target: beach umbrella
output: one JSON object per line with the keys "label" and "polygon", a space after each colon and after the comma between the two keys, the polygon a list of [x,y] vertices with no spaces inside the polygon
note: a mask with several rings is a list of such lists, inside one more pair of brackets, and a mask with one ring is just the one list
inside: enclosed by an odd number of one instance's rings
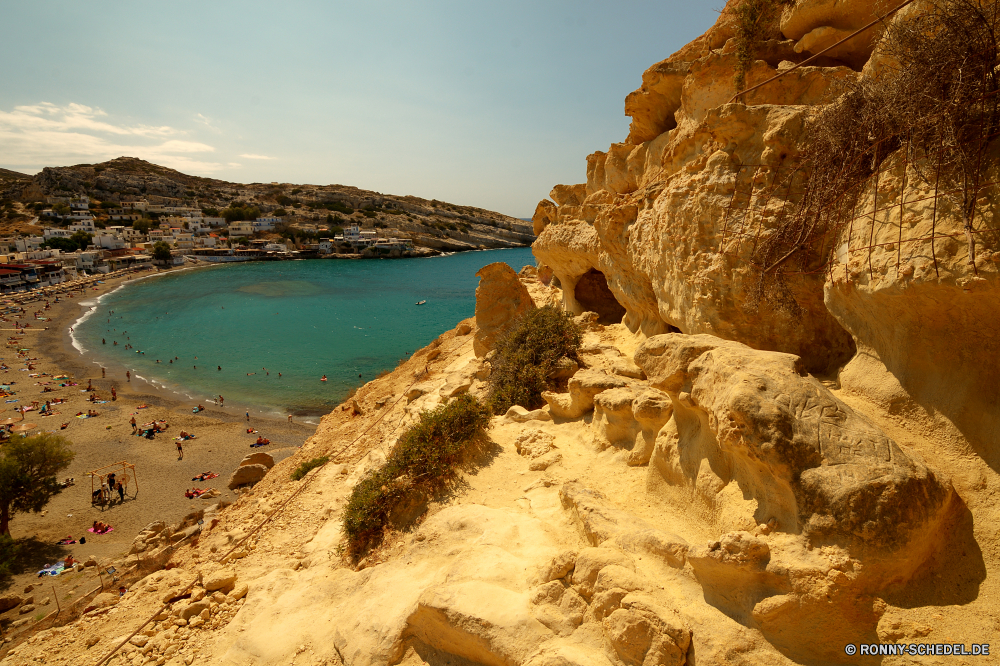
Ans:
{"label": "beach umbrella", "polygon": [[12,418],[7,418],[7,419],[1,422],[0,421],[0,425],[12,425],[15,423],[19,422],[19,421]]}
{"label": "beach umbrella", "polygon": [[24,423],[13,428],[13,431],[18,432],[26,432],[31,430],[37,427],[37,424],[31,423]]}

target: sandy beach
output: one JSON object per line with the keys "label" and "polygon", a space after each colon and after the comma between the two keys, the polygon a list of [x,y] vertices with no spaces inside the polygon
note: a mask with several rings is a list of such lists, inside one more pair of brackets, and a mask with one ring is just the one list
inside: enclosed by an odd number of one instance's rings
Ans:
{"label": "sandy beach", "polygon": [[[178,522],[190,513],[219,500],[186,499],[184,490],[194,487],[219,489],[222,500],[235,498],[226,486],[230,474],[251,451],[267,451],[278,461],[292,454],[315,430],[315,425],[252,416],[249,425],[243,411],[203,403],[206,411],[191,413],[195,405],[137,380],[127,381],[123,369],[108,368],[104,378],[100,367],[73,347],[68,328],[86,311],[80,301],[91,301],[136,276],[112,278],[71,293],[26,303],[17,323],[28,326],[23,334],[16,332],[12,315],[0,323],[8,342],[0,356],[8,368],[0,378],[15,394],[6,398],[0,418],[21,419],[17,409],[35,402],[63,398],[52,416],[40,416],[37,410],[25,414],[24,423],[37,425],[27,433],[55,432],[70,441],[77,457],[61,476],[75,478],[75,484],[53,498],[41,514],[17,514],[10,524],[13,538],[35,537],[38,541],[52,545],[68,535],[87,542],[63,547],[60,556],[71,553],[77,559],[114,557],[127,550],[136,534],[152,521]],[[91,504],[91,470],[124,461],[136,466],[125,501],[103,506]],[[164,420],[170,427],[152,440],[133,435],[129,420],[134,416],[138,424]],[[86,530],[96,520],[112,525],[113,532],[96,536]],[[35,570],[17,574],[11,586],[14,590],[36,578]],[[183,459],[179,459],[175,438],[183,429],[197,438],[183,442]],[[249,448],[259,435],[246,433],[248,425],[272,442],[267,447]],[[195,475],[210,471],[220,475],[208,481],[192,481]],[[102,404],[90,403],[89,381]],[[31,371],[26,358],[17,356],[17,349],[29,349]],[[96,418],[77,418],[77,413],[97,410]],[[117,391],[117,400],[111,401],[111,387]],[[35,320],[37,310],[47,321]],[[46,549],[53,560],[55,551]],[[68,379],[53,379],[66,374]]]}

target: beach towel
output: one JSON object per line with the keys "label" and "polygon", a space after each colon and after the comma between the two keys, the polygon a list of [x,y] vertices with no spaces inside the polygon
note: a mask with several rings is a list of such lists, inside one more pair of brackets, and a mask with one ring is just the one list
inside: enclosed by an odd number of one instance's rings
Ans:
{"label": "beach towel", "polygon": [[98,401],[94,401],[93,404],[105,404],[109,401],[103,400],[96,400]]}
{"label": "beach towel", "polygon": [[250,445],[250,448],[255,448],[269,445],[271,443],[269,442],[267,443],[259,443],[261,444],[254,443]]}
{"label": "beach towel", "polygon": [[137,409],[145,409],[151,407],[150,405],[141,405],[137,407],[135,408]]}
{"label": "beach towel", "polygon": [[80,414],[82,415],[77,415],[76,418],[85,419],[90,418],[90,415],[84,414]]}
{"label": "beach towel", "polygon": [[100,535],[103,534],[107,534],[113,531],[114,529],[113,527],[109,527],[105,532],[96,532],[93,527],[89,528],[88,529],[88,533],[89,532]]}
{"label": "beach towel", "polygon": [[11,403],[18,402],[19,399],[13,399],[11,400],[7,400],[4,402],[8,403]]}
{"label": "beach towel", "polygon": [[39,577],[46,576],[56,576],[63,572],[66,569],[64,560],[51,565],[47,565],[37,573]]}

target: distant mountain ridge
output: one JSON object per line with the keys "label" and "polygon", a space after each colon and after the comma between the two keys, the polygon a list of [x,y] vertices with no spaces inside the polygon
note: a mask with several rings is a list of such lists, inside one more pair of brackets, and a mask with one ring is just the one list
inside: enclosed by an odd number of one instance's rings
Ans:
{"label": "distant mountain ridge", "polygon": [[95,202],[117,202],[144,199],[152,203],[184,205],[221,210],[233,204],[256,207],[264,215],[284,212],[290,223],[326,225],[332,217],[337,225],[354,222],[364,226],[379,226],[404,231],[419,245],[448,250],[526,246],[534,240],[531,224],[523,220],[485,209],[410,196],[391,195],[339,184],[321,185],[283,183],[258,183],[244,184],[190,175],[133,157],[120,157],[98,164],[83,164],[66,167],[47,167],[33,176],[0,169],[0,199],[27,202],[42,201],[49,196],[86,195]]}

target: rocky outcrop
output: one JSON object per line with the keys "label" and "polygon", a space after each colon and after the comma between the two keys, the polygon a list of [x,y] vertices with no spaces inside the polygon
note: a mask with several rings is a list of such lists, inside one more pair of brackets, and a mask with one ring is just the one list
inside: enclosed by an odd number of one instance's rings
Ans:
{"label": "rocky outcrop", "polygon": [[[704,335],[692,336],[672,334],[651,338],[637,350],[636,359],[654,385],[669,394],[674,407],[673,426],[657,439],[656,464],[670,480],[701,487],[703,495],[734,481],[757,501],[751,524],[771,524],[777,530],[803,535],[817,543],[833,540],[893,555],[893,567],[898,574],[921,565],[928,552],[918,555],[911,544],[932,544],[927,532],[938,529],[953,499],[951,483],[933,471],[914,453],[906,451],[813,378],[801,374],[800,359],[783,353],[757,351],[741,344]],[[710,474],[701,468],[701,461],[709,462]],[[908,563],[897,554],[905,550]]]}
{"label": "rocky outcrop", "polygon": [[20,596],[13,593],[6,593],[0,597],[0,613],[5,612],[20,605],[25,600]]}
{"label": "rocky outcrop", "polygon": [[[356,410],[330,413],[298,458],[329,455],[338,461],[294,485],[282,474],[265,477],[202,535],[177,548],[205,578],[188,599],[177,599],[194,574],[165,573],[151,610],[172,599],[175,606],[123,661],[168,660],[180,634],[209,663],[306,661],[361,666],[480,663],[495,666],[629,666],[856,663],[845,645],[972,642],[996,629],[998,478],[995,336],[997,263],[990,210],[978,212],[973,265],[955,211],[935,204],[912,166],[891,155],[858,200],[880,215],[830,232],[836,260],[824,271],[787,274],[782,293],[762,293],[748,264],[755,243],[777,229],[796,197],[775,184],[796,166],[804,127],[817,108],[835,99],[844,85],[873,74],[868,45],[854,44],[730,103],[735,50],[732,0],[713,29],[649,71],[626,103],[633,120],[628,139],[588,158],[586,182],[555,187],[534,216],[540,269],[522,271],[521,280],[540,307],[558,297],[584,330],[577,364],[559,368],[567,391],[546,393],[544,409],[513,408],[492,420],[481,468],[459,471],[455,494],[435,499],[423,522],[387,532],[384,546],[356,564],[342,559],[341,512],[353,487],[385,459],[393,440],[423,413],[464,392],[481,395],[490,362],[469,352],[469,324],[440,338],[390,375],[358,390]],[[784,5],[762,39],[746,80],[753,86],[870,20],[871,3],[801,0]],[[486,346],[512,316],[486,290],[483,278],[476,320]],[[152,524],[139,545],[166,543],[184,534]],[[92,634],[127,615],[118,610],[88,621]],[[45,661],[41,639],[17,658]],[[520,300],[512,272],[497,269]],[[92,645],[93,636],[73,636],[74,645]],[[204,588],[235,584],[229,595]]]}
{"label": "rocky outcrop", "polygon": [[595,406],[593,422],[595,446],[599,449],[618,447],[629,451],[626,460],[630,466],[647,465],[652,454],[657,436],[672,415],[673,407],[667,394],[652,388],[641,389],[638,394],[628,387],[604,391],[594,397]]}
{"label": "rocky outcrop", "polygon": [[516,320],[535,307],[530,295],[512,268],[504,262],[497,262],[485,266],[475,274],[481,279],[476,291],[476,307],[475,311],[476,329],[474,340],[474,350],[477,357],[482,357],[492,349],[497,338]]}
{"label": "rocky outcrop", "polygon": [[247,485],[252,485],[264,478],[268,471],[268,467],[262,464],[249,464],[239,466],[231,475],[227,485],[230,490]]}
{"label": "rocky outcrop", "polygon": [[244,458],[240,463],[239,467],[250,465],[262,465],[268,469],[271,469],[275,463],[272,455],[262,451],[258,451],[245,456]]}
{"label": "rocky outcrop", "polygon": [[[936,204],[912,163],[907,166],[900,155],[885,164],[879,178],[879,206],[886,209],[885,218],[854,228],[843,228],[837,240],[842,251],[830,270],[825,287],[825,305],[855,340],[859,352],[839,374],[843,387],[876,403],[888,413],[904,418],[928,419],[942,437],[965,442],[994,469],[1000,468],[1000,396],[994,388],[1000,384],[1000,365],[996,361],[996,322],[1000,320],[1000,255],[987,208],[995,205],[995,190],[987,191],[974,240],[976,262],[971,265],[968,240],[960,216],[941,214],[952,205],[943,197]],[[983,160],[996,165],[1000,154],[994,149]],[[986,181],[995,181],[998,172],[994,166],[983,176]],[[905,206],[898,205],[904,182],[908,183]],[[872,185],[862,197],[870,207]]]}
{"label": "rocky outcrop", "polygon": [[[718,336],[760,349],[795,354],[810,373],[839,373],[843,388],[878,404],[890,414],[918,418],[960,448],[968,445],[994,469],[1000,468],[1000,404],[992,387],[1000,380],[998,364],[981,362],[991,354],[1000,283],[1000,254],[991,220],[995,187],[983,189],[972,246],[976,259],[972,266],[961,213],[943,197],[933,197],[933,164],[908,162],[900,152],[886,160],[860,195],[859,206],[880,214],[837,226],[830,241],[835,257],[826,269],[786,273],[778,293],[766,293],[751,259],[756,246],[773,232],[796,203],[800,188],[788,176],[798,165],[808,120],[853,83],[884,75],[885,66],[875,47],[885,23],[880,23],[805,67],[789,69],[873,20],[884,9],[863,1],[802,0],[780,6],[773,24],[765,27],[746,79],[749,88],[780,73],[789,72],[731,104],[736,51],[736,1],[731,1],[712,30],[643,73],[641,87],[626,98],[624,111],[633,119],[627,139],[587,157],[585,183],[559,186],[536,208],[534,253],[542,266],[558,276],[564,309],[578,315],[589,308],[584,299],[612,300],[624,313],[621,321],[634,333],[649,336],[675,331]],[[999,155],[994,149],[983,155],[983,183],[994,183]],[[607,292],[591,287],[599,274]],[[909,16],[921,10],[914,4],[898,16]]]}
{"label": "rocky outcrop", "polygon": [[[679,330],[689,334],[706,333],[743,342],[757,348],[794,353],[812,370],[823,371],[843,365],[856,352],[852,339],[824,306],[822,274],[792,277],[780,302],[760,298],[747,259],[761,236],[768,234],[796,195],[773,187],[781,171],[793,169],[809,110],[835,100],[871,54],[874,33],[857,38],[813,66],[802,67],[744,96],[744,104],[731,104],[736,55],[733,1],[707,35],[644,72],[641,87],[627,97],[624,108],[633,121],[626,141],[587,157],[586,183],[554,188],[551,201],[540,203],[533,219],[538,238],[532,247],[540,263],[552,269],[562,285],[564,309],[577,315],[588,308],[581,298],[592,297],[594,276],[599,275],[608,289],[602,300],[617,307],[629,329],[649,335]],[[871,3],[800,2],[787,7],[756,49],[758,58],[747,73],[748,88],[770,78],[874,18]],[[747,195],[766,206],[767,212],[746,215]]]}
{"label": "rocky outcrop", "polygon": [[542,397],[548,405],[552,416],[563,419],[573,419],[578,418],[594,409],[595,397],[603,391],[624,387],[628,384],[622,379],[599,370],[584,370],[576,373],[568,382],[568,393],[543,392]]}

